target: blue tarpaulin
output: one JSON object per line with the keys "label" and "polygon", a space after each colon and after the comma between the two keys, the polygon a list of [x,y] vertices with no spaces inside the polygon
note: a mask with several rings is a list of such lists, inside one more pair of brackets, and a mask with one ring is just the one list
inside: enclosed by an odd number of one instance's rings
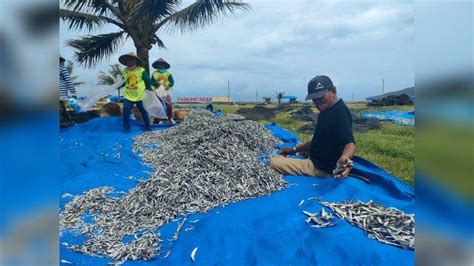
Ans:
{"label": "blue tarpaulin", "polygon": [[282,99],[295,100],[298,98],[295,96],[283,96]]}
{"label": "blue tarpaulin", "polygon": [[123,96],[118,97],[116,96],[110,96],[107,98],[111,101],[110,102],[118,103],[116,102],[122,102],[124,98]]}
{"label": "blue tarpaulin", "polygon": [[[216,208],[205,214],[200,213],[192,214],[185,223],[183,228],[194,226],[193,230],[181,232],[178,239],[174,244],[168,241],[176,230],[178,221],[166,225],[159,229],[165,251],[172,246],[172,252],[166,259],[160,258],[149,261],[128,261],[124,265],[307,265],[341,265],[354,264],[377,265],[414,265],[414,251],[381,243],[369,237],[360,229],[351,225],[344,220],[338,221],[337,225],[329,228],[311,228],[305,221],[303,210],[313,212],[322,210],[317,201],[308,198],[320,197],[326,201],[358,200],[363,201],[373,200],[387,207],[395,207],[407,213],[414,213],[414,188],[399,180],[375,165],[361,158],[355,158],[353,167],[373,181],[370,185],[354,178],[341,179],[292,176],[283,177],[291,184],[288,188],[269,195],[242,201]],[[60,131],[60,151],[62,166],[61,193],[81,194],[90,189],[100,186],[113,186],[118,191],[127,191],[138,184],[138,179],[145,179],[152,170],[140,162],[139,157],[132,152],[133,137],[143,132],[143,125],[132,120],[132,132],[128,134],[121,133],[121,118],[110,117],[96,119]],[[106,258],[99,258],[85,255],[68,250],[64,244],[60,244],[60,258],[76,265],[102,265],[110,261]],[[277,137],[285,141],[285,146],[293,146],[299,139],[292,133],[273,123],[266,127]],[[64,232],[60,238],[60,243],[76,244],[81,243],[86,239]],[[194,247],[198,247],[194,264],[190,258],[190,254]],[[60,203],[62,209],[71,197],[61,197]],[[298,206],[301,200],[305,200],[302,205]],[[197,223],[189,223],[198,219]],[[166,127],[154,129],[162,130]]]}
{"label": "blue tarpaulin", "polygon": [[410,112],[397,110],[393,110],[389,111],[377,111],[361,112],[360,115],[360,119],[374,118],[385,121],[400,125],[413,126],[415,125],[415,112],[413,111]]}

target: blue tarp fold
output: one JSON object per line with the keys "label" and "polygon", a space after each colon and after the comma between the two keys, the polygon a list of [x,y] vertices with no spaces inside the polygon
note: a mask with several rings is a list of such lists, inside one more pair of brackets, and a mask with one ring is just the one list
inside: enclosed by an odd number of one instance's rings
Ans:
{"label": "blue tarp fold", "polygon": [[360,115],[360,119],[374,118],[385,121],[400,125],[413,126],[415,125],[415,113],[414,111],[406,112],[408,111],[393,110],[389,111],[375,111],[361,112]]}

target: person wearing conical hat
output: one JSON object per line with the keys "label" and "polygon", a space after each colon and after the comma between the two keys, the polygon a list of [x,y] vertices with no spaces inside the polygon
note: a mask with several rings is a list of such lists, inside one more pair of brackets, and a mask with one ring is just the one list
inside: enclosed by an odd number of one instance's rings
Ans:
{"label": "person wearing conical hat", "polygon": [[136,105],[142,116],[145,124],[145,130],[150,130],[150,124],[148,114],[143,105],[143,100],[145,96],[145,90],[151,90],[151,81],[148,72],[138,64],[143,65],[143,62],[134,52],[126,54],[119,57],[119,62],[127,67],[122,72],[125,83],[123,117],[123,129],[125,133],[130,132],[130,116],[133,106]]}
{"label": "person wearing conical hat", "polygon": [[169,72],[170,64],[163,59],[160,58],[153,62],[152,67],[158,69],[152,73],[151,84],[155,87],[155,91],[160,98],[165,102],[168,119],[171,123],[174,123],[173,116],[172,101],[171,97],[172,93],[172,88],[174,84],[174,80],[172,74]]}

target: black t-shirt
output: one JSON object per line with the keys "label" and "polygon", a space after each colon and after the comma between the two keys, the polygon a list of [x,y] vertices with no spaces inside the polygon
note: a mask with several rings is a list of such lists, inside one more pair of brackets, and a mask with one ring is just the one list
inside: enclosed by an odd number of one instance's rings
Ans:
{"label": "black t-shirt", "polygon": [[312,140],[310,155],[312,161],[316,168],[323,170],[331,174],[336,167],[336,163],[342,154],[343,151],[346,144],[355,142],[352,132],[352,115],[341,98],[333,106],[319,114],[316,128]]}

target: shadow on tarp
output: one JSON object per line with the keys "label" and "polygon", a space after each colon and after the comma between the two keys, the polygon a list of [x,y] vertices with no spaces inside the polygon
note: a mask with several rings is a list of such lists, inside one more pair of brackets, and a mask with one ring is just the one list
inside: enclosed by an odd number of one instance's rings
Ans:
{"label": "shadow on tarp", "polygon": [[[371,176],[374,183],[370,186],[355,178],[340,179],[291,176],[283,177],[290,183],[289,187],[269,195],[242,201],[215,208],[206,214],[198,213],[190,215],[185,223],[178,239],[174,244],[167,240],[172,237],[177,227],[178,221],[170,223],[159,229],[163,243],[163,254],[172,245],[172,252],[166,259],[160,258],[149,261],[128,261],[123,265],[211,265],[215,264],[230,265],[281,264],[305,265],[310,264],[334,265],[351,264],[403,265],[414,263],[414,252],[378,242],[370,238],[360,229],[349,224],[343,220],[339,220],[336,226],[329,228],[311,228],[305,221],[303,210],[314,212],[322,208],[314,197],[329,201],[358,200],[364,201],[373,200],[389,207],[395,207],[409,213],[414,213],[414,189],[364,159],[355,159],[355,167]],[[122,134],[120,118],[109,117],[96,119],[61,131],[60,137],[61,141],[60,150],[63,167],[62,174],[61,193],[81,194],[89,189],[106,185],[115,187],[117,191],[127,191],[138,183],[137,179],[145,179],[152,170],[140,162],[140,158],[131,151],[133,138],[142,132],[142,127],[132,123],[132,133]],[[61,259],[72,262],[76,265],[103,265],[109,259],[93,257],[70,251],[62,244],[60,248]],[[266,127],[289,146],[294,145],[299,139],[292,133],[272,124]],[[81,243],[86,240],[66,232],[61,235],[60,243],[76,244]],[[197,246],[196,263],[191,262],[190,252]],[[61,198],[61,207],[72,198]],[[301,200],[305,200],[302,205],[298,206]],[[193,230],[183,230],[192,226]]]}
{"label": "shadow on tarp", "polygon": [[384,121],[387,121],[398,125],[413,126],[415,125],[415,112],[413,111],[408,111],[393,110],[389,111],[376,111],[362,112],[360,113],[360,117],[363,121],[363,119],[373,118]]}

